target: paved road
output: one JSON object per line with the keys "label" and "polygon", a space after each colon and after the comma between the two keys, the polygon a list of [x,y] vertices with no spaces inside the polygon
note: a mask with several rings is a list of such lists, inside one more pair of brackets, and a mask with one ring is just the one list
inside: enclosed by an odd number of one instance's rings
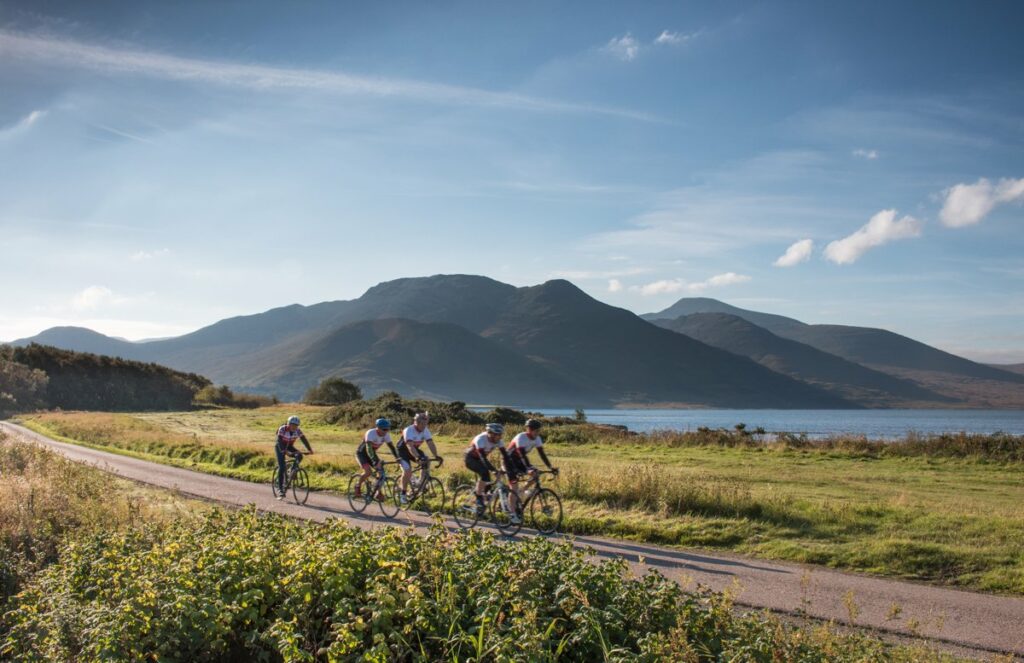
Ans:
{"label": "paved road", "polygon": [[[832,571],[818,567],[764,561],[739,556],[693,552],[617,540],[580,536],[567,538],[577,547],[590,549],[596,557],[623,557],[637,573],[651,567],[691,588],[697,583],[719,590],[733,590],[737,604],[791,614],[802,613],[814,618],[873,628],[893,635],[920,635],[939,643],[974,651],[1024,654],[1024,598],[1002,597]],[[364,516],[352,513],[344,497],[327,493],[312,493],[306,506],[274,499],[268,486],[210,475],[58,442],[8,422],[0,422],[0,429],[16,439],[33,441],[51,448],[76,461],[93,464],[105,470],[133,480],[232,505],[254,505],[261,510],[316,521],[342,517],[356,526],[370,529],[398,524],[427,528],[433,519],[421,513],[401,513],[397,520],[386,520],[372,506]],[[899,608],[898,616],[893,617],[894,605]]]}

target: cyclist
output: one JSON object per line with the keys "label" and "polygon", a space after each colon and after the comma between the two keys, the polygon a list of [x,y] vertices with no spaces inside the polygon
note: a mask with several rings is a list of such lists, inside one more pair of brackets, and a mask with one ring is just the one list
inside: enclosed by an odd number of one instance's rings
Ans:
{"label": "cyclist", "polygon": [[[475,491],[478,513],[482,515],[484,508],[484,494],[487,484],[491,483],[490,472],[497,472],[496,468],[487,460],[487,455],[497,447],[507,467],[509,463],[509,458],[502,440],[505,428],[499,423],[487,423],[485,431],[477,435],[465,452],[464,461],[466,468],[478,475]],[[519,518],[513,513],[512,519],[517,522]]]}
{"label": "cyclist", "polygon": [[369,479],[372,469],[381,469],[382,462],[377,453],[378,448],[386,444],[393,455],[397,458],[398,455],[389,433],[391,427],[390,420],[383,418],[378,418],[375,423],[375,427],[370,429],[365,433],[362,441],[356,450],[356,459],[363,470],[363,474],[355,490],[356,497],[360,497],[363,484]]}
{"label": "cyclist", "polygon": [[419,447],[426,442],[433,456],[440,466],[443,462],[443,458],[438,455],[436,446],[427,425],[429,421],[429,415],[426,411],[414,415],[413,424],[405,428],[397,444],[398,456],[399,463],[403,471],[400,498],[402,504],[408,504],[407,493],[412,475],[412,462],[427,463],[429,458]]}
{"label": "cyclist", "polygon": [[549,470],[558,473],[558,469],[553,467],[543,448],[543,440],[539,433],[541,422],[531,418],[525,422],[525,431],[516,435],[509,444],[508,455],[510,462],[506,467],[510,484],[513,489],[510,501],[513,509],[518,513],[518,478],[528,474],[535,475],[538,470],[530,463],[528,452],[535,449]]}
{"label": "cyclist", "polygon": [[278,428],[275,449],[278,468],[278,473],[277,477],[278,483],[277,499],[282,500],[284,496],[284,483],[286,471],[285,456],[296,457],[296,465],[302,461],[303,454],[295,448],[295,441],[300,439],[309,454],[314,454],[309,442],[299,427],[300,419],[296,416],[291,416],[284,425]]}

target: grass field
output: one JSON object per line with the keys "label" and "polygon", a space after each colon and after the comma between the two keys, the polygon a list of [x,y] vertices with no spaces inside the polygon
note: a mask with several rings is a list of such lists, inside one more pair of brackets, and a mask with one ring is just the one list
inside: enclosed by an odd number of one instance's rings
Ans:
{"label": "grass field", "polygon": [[[1003,593],[1024,594],[1024,462],[942,453],[881,454],[861,445],[794,448],[782,445],[669,444],[655,437],[596,436],[586,443],[552,443],[547,446],[554,463],[564,471],[554,486],[565,498],[567,532],[610,535],[656,543],[724,550]],[[176,465],[256,481],[268,481],[273,464],[272,447],[275,429],[291,413],[298,412],[317,453],[308,462],[315,487],[340,490],[356,463],[352,457],[361,432],[322,423],[320,408],[285,406],[252,410],[223,410],[146,414],[50,413],[27,416],[24,422],[41,433]],[[462,470],[461,455],[471,430],[458,425],[434,430],[446,462],[441,474]]]}

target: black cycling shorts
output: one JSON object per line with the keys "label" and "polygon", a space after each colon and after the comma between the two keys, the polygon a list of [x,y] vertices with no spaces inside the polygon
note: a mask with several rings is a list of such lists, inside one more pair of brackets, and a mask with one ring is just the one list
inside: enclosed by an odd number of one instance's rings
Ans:
{"label": "black cycling shorts", "polygon": [[401,467],[406,470],[411,470],[412,464],[421,462],[427,459],[426,453],[416,448],[410,448],[408,444],[401,443],[396,447]]}
{"label": "black cycling shorts", "polygon": [[464,454],[464,461],[466,468],[475,473],[485,482],[492,482],[491,475],[486,462],[482,458],[470,453]]}
{"label": "black cycling shorts", "polygon": [[518,453],[513,452],[509,454],[509,460],[507,469],[510,482],[515,482],[520,477],[526,475],[530,466],[528,460],[523,456]]}
{"label": "black cycling shorts", "polygon": [[373,464],[366,450],[364,445],[360,445],[356,453],[356,457],[357,461],[361,467],[366,468],[372,466]]}

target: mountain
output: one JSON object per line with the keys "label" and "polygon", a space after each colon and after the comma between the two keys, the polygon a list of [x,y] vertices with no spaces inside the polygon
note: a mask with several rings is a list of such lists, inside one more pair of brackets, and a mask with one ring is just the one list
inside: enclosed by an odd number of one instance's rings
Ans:
{"label": "mountain", "polygon": [[564,280],[519,289],[483,276],[440,275],[424,278],[400,279],[373,286],[359,299],[276,308],[260,314],[230,318],[178,338],[117,347],[134,357],[205,374],[218,383],[295,399],[321,377],[337,372],[362,383],[368,394],[385,388],[465,400],[544,404],[549,400],[585,406],[633,402],[729,407],[853,407],[851,403],[825,391],[767,369],[751,361],[651,325],[630,312],[598,302]]}
{"label": "mountain", "polygon": [[780,337],[746,319],[727,313],[694,313],[673,319],[654,319],[655,324],[727,351],[747,357],[773,370],[821,387],[852,401],[875,407],[914,407],[939,404],[951,405],[961,401],[929,390],[911,381],[900,379],[822,351],[808,345]]}
{"label": "mountain", "polygon": [[633,313],[596,301],[567,281],[559,280],[521,289],[494,324],[482,331],[482,335],[537,361],[566,378],[582,381],[603,391],[608,401],[734,407],[852,407],[851,403],[826,392],[774,372],[751,361],[647,323]]}
{"label": "mountain", "polygon": [[94,354],[129,359],[139,359],[144,352],[139,344],[128,341],[107,336],[86,328],[71,326],[62,326],[48,329],[33,337],[14,341],[10,344],[16,347],[25,347],[33,343],[41,345]]}
{"label": "mountain", "polygon": [[988,364],[991,366],[998,369],[1015,373],[1024,374],[1024,362],[1019,364]]}
{"label": "mountain", "polygon": [[926,388],[974,407],[1024,407],[1024,375],[973,362],[884,329],[824,324],[811,325],[789,318],[745,310],[710,299],[685,298],[664,311],[645,315],[646,320],[663,319],[677,311],[702,312],[728,312],[764,328],[779,336],[802,343],[899,378],[912,380]]}
{"label": "mountain", "polygon": [[267,368],[262,373],[237,381],[240,386],[258,388],[270,383],[285,393],[296,394],[329,375],[341,375],[361,385],[369,394],[392,389],[408,396],[482,403],[543,404],[550,406],[572,407],[578,404],[603,401],[602,396],[585,384],[556,375],[544,366],[456,325],[445,323],[427,323],[404,319],[377,319],[348,324],[319,338],[298,352]]}

